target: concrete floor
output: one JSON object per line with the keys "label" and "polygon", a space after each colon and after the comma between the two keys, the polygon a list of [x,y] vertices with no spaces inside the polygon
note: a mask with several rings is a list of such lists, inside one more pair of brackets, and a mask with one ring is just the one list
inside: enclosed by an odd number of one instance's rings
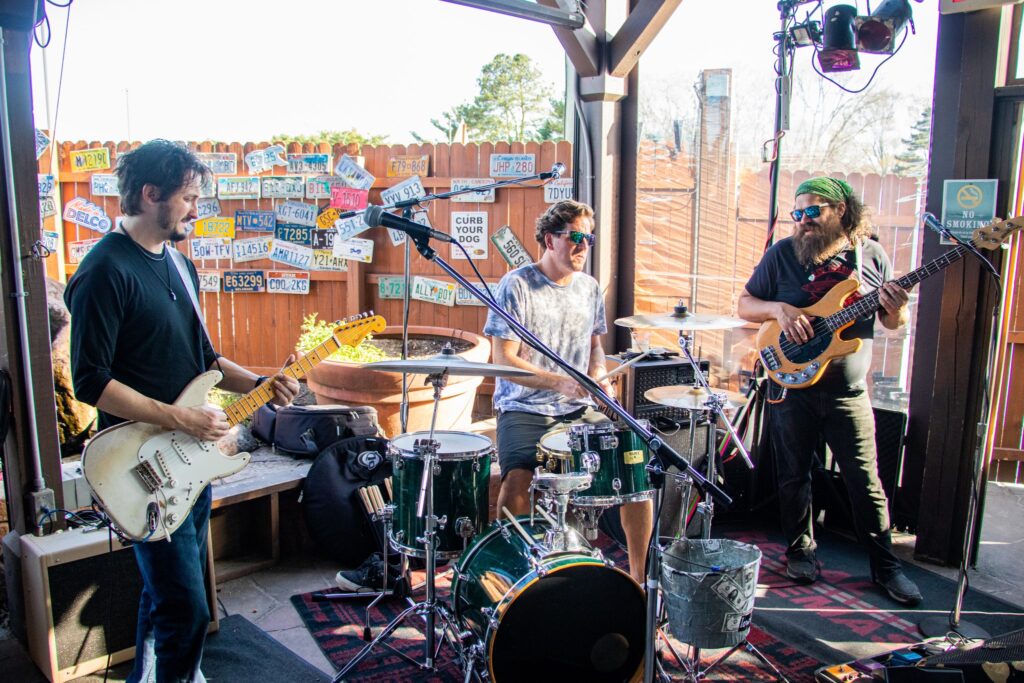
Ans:
{"label": "concrete floor", "polygon": [[[242,614],[291,650],[321,670],[333,674],[334,670],[303,625],[289,600],[292,595],[325,588],[332,585],[337,566],[325,561],[308,558],[293,558],[266,570],[222,584],[219,588],[220,603],[227,614]],[[997,596],[1011,603],[1024,606],[1024,582],[1020,582],[1022,561],[1024,554],[1024,486],[989,484],[982,532],[981,551],[977,569],[969,572],[970,588]],[[902,534],[897,540],[897,551],[905,561],[912,561],[914,537]],[[958,573],[956,569],[922,565],[955,581]],[[945,614],[951,608],[954,596],[950,594],[949,605],[937,605],[933,611],[937,614]]]}

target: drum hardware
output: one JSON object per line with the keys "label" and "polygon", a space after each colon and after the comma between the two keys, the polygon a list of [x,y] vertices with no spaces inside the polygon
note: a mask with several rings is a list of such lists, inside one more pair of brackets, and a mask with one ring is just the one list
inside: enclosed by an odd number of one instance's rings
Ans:
{"label": "drum hardware", "polygon": [[[426,562],[426,594],[423,602],[414,602],[389,622],[379,634],[362,648],[335,676],[332,683],[338,683],[380,644],[422,670],[433,671],[435,662],[444,642],[449,642],[460,659],[465,663],[465,651],[458,636],[462,631],[444,603],[437,601],[435,581],[437,558],[435,550],[439,518],[435,515],[433,480],[441,442],[434,439],[437,413],[442,391],[447,383],[447,371],[443,370],[437,373],[429,375],[426,381],[434,387],[434,404],[430,430],[425,438],[414,438],[413,453],[422,458],[423,465],[416,510],[425,523],[422,540]],[[424,619],[424,653],[422,663],[399,651],[387,642],[391,634],[410,616],[415,614]],[[438,625],[442,636],[438,639]],[[467,665],[467,682],[470,670]],[[396,482],[397,487],[401,491],[400,483]]]}
{"label": "drum hardware", "polygon": [[[549,552],[577,551],[581,546],[578,534],[570,528],[566,520],[571,494],[590,487],[592,479],[591,474],[582,472],[563,474],[555,474],[541,471],[538,466],[531,484],[531,497],[539,491],[541,498],[541,505],[532,504],[531,509],[540,510],[551,526],[546,533],[544,544]],[[554,511],[556,517],[552,520],[543,510],[543,506]]]}
{"label": "drum hardware", "polygon": [[601,515],[607,507],[591,506],[582,506],[573,505],[573,511],[579,524],[582,528],[584,537],[587,541],[593,541],[597,539],[598,535],[598,522]]}

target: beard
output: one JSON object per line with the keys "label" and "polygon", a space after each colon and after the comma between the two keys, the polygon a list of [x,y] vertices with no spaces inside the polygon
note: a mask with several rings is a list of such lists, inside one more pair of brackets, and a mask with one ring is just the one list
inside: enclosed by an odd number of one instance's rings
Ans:
{"label": "beard", "polygon": [[157,221],[160,228],[165,234],[165,239],[169,240],[173,243],[178,243],[187,239],[187,232],[182,225],[181,220],[177,221],[172,217],[170,207],[166,204],[162,203],[158,205]]}
{"label": "beard", "polygon": [[819,265],[827,261],[844,249],[849,241],[844,229],[839,221],[830,221],[830,224],[814,223],[801,223],[792,238],[794,250],[798,260],[802,266]]}

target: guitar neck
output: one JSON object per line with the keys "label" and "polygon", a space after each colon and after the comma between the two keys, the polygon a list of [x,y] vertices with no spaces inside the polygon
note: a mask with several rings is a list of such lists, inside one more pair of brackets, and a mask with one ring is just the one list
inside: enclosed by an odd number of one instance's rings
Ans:
{"label": "guitar neck", "polygon": [[[240,423],[273,398],[274,392],[272,381],[266,381],[233,403],[225,409],[229,424],[234,426]],[[305,376],[310,370],[339,349],[341,345],[332,335],[324,342],[309,352],[296,362],[288,366],[282,371],[284,375],[298,380]]]}
{"label": "guitar neck", "polygon": [[[907,291],[922,281],[961,259],[968,251],[964,245],[957,245],[941,256],[893,281]],[[876,312],[881,306],[879,298],[879,290],[877,289],[863,297],[856,302],[825,318],[829,330],[834,331],[855,320]]]}

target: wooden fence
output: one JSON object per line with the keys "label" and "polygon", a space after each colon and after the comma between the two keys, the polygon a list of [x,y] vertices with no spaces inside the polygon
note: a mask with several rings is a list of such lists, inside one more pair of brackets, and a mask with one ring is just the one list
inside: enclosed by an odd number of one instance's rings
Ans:
{"label": "wooden fence", "polygon": [[[358,236],[374,241],[373,262],[366,264],[349,261],[347,272],[311,272],[311,292],[303,297],[288,294],[203,292],[200,299],[217,349],[243,365],[267,372],[278,369],[296,343],[303,317],[316,311],[321,319],[333,320],[370,309],[384,316],[390,324],[402,324],[401,300],[381,298],[378,285],[381,278],[402,276],[404,263],[404,247],[393,245],[385,230],[371,229]],[[362,157],[366,170],[376,178],[369,195],[370,203],[381,204],[380,192],[403,181],[406,177],[387,177],[389,161],[399,156],[428,156],[429,172],[420,176],[426,192],[437,193],[450,190],[452,178],[489,178],[491,154],[533,154],[538,170],[549,169],[557,160],[567,165],[567,176],[572,174],[572,148],[569,142],[386,146],[328,145],[287,145],[286,153],[331,153],[334,164],[343,154]],[[535,261],[541,249],[533,236],[534,219],[547,208],[542,187],[535,180],[524,187],[510,186],[497,190],[494,203],[451,203],[439,200],[428,204],[428,215],[433,228],[448,232],[452,211],[487,212],[487,235],[508,224]],[[98,204],[111,219],[120,214],[118,198],[91,195],[90,173],[76,172],[70,167],[71,151],[102,146],[109,149],[112,162],[134,146],[124,142],[103,144],[78,142],[60,145],[60,194],[63,204],[78,196]],[[474,305],[447,306],[419,301],[411,302],[410,324],[481,332],[487,309]],[[238,270],[295,270],[270,260],[253,261],[234,267],[229,259],[196,261],[199,270],[225,271]],[[197,152],[225,152],[237,155],[239,175],[246,175],[243,159],[248,152],[265,147],[267,143],[226,144],[205,142],[192,145]],[[487,281],[494,284],[510,268],[493,244],[489,245],[487,259],[473,262]],[[233,216],[236,210],[273,210],[278,199],[221,200],[221,216]],[[450,278],[413,250],[410,273],[447,282]],[[67,221],[63,225],[64,254],[71,243],[95,238],[101,235]],[[439,253],[462,273],[473,277],[468,261],[455,259],[446,245],[435,245]],[[284,175],[281,167],[254,176]],[[77,266],[67,263],[64,273],[69,276]],[[188,255],[188,241],[179,246]],[[318,200],[322,209],[329,201]]]}

